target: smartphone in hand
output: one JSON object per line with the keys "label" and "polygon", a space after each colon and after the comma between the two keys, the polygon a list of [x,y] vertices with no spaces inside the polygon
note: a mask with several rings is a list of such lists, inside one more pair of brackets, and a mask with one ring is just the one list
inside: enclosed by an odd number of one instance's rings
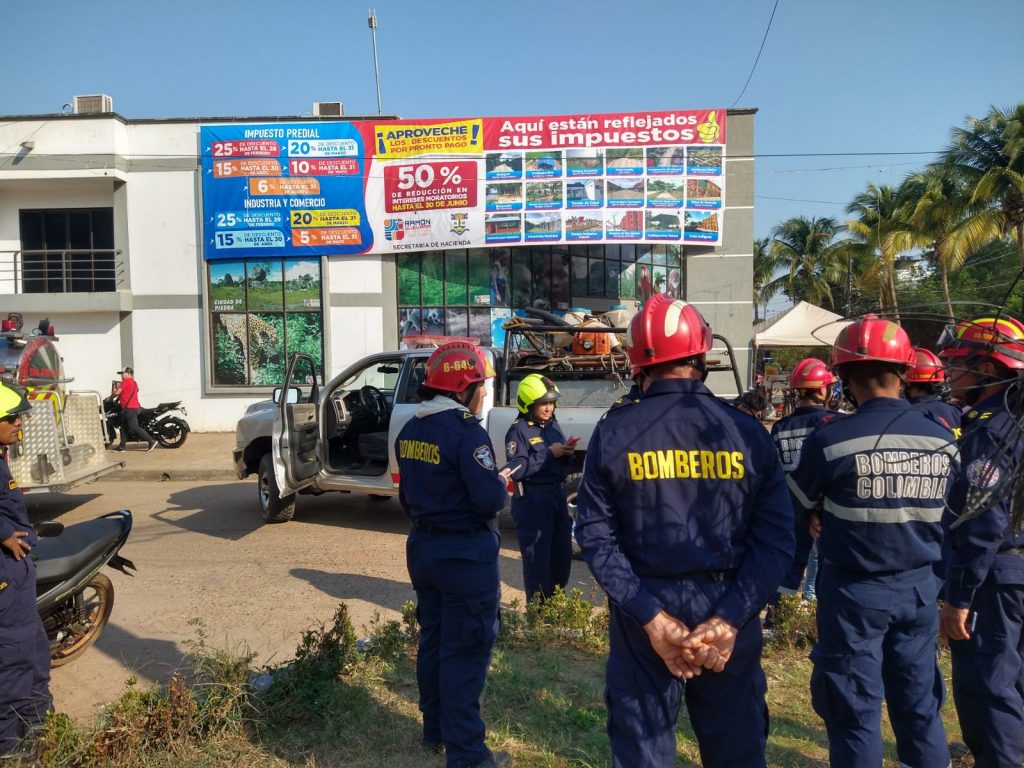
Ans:
{"label": "smartphone in hand", "polygon": [[581,440],[581,436],[575,435],[576,436],[571,436],[566,440],[565,444],[570,447],[574,446]]}

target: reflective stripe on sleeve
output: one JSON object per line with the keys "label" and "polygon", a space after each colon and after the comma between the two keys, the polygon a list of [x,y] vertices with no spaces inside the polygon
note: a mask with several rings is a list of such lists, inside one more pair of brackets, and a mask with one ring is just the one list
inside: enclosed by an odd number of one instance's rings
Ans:
{"label": "reflective stripe on sleeve", "polygon": [[809,509],[815,506],[816,502],[809,499],[794,480],[792,475],[788,474],[786,477],[788,488],[801,504],[805,508]]}

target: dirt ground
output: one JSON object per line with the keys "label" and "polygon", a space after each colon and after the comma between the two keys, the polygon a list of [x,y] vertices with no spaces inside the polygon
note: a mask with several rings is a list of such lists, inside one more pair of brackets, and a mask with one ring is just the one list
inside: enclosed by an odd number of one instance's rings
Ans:
{"label": "dirt ground", "polygon": [[[112,618],[96,645],[74,662],[53,670],[52,687],[57,709],[81,720],[91,717],[98,707],[115,699],[132,674],[143,684],[166,680],[183,662],[187,642],[198,636],[190,621],[202,619],[211,646],[226,648],[247,647],[257,654],[256,665],[291,659],[303,628],[329,619],[340,600],[347,603],[359,636],[375,615],[396,619],[404,602],[415,598],[405,568],[404,547],[409,524],[398,503],[339,494],[300,498],[296,520],[282,525],[264,526],[257,513],[255,480],[242,482],[103,480],[62,495],[28,497],[33,520],[56,519],[69,525],[124,506],[133,510],[135,525],[122,554],[135,562],[139,573],[133,579],[107,568],[116,595]],[[504,601],[523,598],[521,564],[514,531],[504,530],[500,562]],[[590,594],[595,586],[584,563],[576,561],[571,584]]]}

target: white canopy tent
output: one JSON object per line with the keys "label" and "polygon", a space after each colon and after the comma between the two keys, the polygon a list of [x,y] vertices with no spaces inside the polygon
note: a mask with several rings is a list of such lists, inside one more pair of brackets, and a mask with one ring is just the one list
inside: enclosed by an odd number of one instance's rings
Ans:
{"label": "white canopy tent", "polygon": [[805,347],[832,346],[839,331],[850,323],[839,315],[804,301],[801,301],[793,307],[756,325],[754,339],[756,347]]}

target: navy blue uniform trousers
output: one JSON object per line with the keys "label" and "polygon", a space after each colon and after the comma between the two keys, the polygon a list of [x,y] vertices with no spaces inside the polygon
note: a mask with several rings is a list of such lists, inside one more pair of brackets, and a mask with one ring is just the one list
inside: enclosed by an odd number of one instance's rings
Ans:
{"label": "navy blue uniform trousers", "polygon": [[908,571],[885,574],[851,574],[822,561],[817,580],[819,640],[811,655],[814,665],[811,681],[812,706],[825,722],[830,742],[830,765],[834,768],[878,768],[883,762],[883,746],[879,727],[883,692],[874,682],[881,678],[901,764],[915,768],[948,768],[949,753],[939,713],[944,687],[935,654],[935,639],[938,628],[937,597],[938,585],[930,565]]}
{"label": "navy blue uniform trousers", "polygon": [[571,522],[564,490],[531,491],[527,485],[523,496],[514,498],[512,502],[512,515],[515,523],[518,541],[522,557],[525,592],[528,600],[539,592],[544,598],[552,596],[556,586],[564,589],[569,581],[572,563]]}
{"label": "navy blue uniform trousers", "polygon": [[999,768],[1024,766],[1024,626],[1024,584],[1000,584],[990,575],[974,593],[971,608],[977,615],[975,627],[970,640],[950,642],[953,671],[953,694],[964,740],[974,757],[976,768]]}
{"label": "navy blue uniform trousers", "polygon": [[423,741],[446,744],[447,768],[471,766],[488,759],[491,753],[484,743],[485,725],[480,714],[480,699],[498,630],[498,612],[500,589],[498,565],[499,536],[489,529],[466,534],[436,535],[413,528],[407,543],[407,566],[417,597],[417,618],[420,626],[417,677],[424,728]]}
{"label": "navy blue uniform trousers", "polygon": [[[762,639],[760,622],[756,617],[740,628],[731,658],[722,673],[706,671],[685,683],[672,675],[654,650],[643,626],[610,603],[610,650],[606,668],[606,703],[609,711],[608,726],[615,768],[670,766],[675,764],[675,725],[683,696],[701,751],[701,764],[707,768],[763,768],[768,728],[768,713],[765,705],[766,679],[760,665]],[[692,628],[714,612],[714,607],[730,586],[729,582],[642,578],[644,585],[662,602],[666,611]]]}
{"label": "navy blue uniform trousers", "polygon": [[15,749],[28,728],[43,721],[52,704],[49,688],[50,672],[49,644],[36,607],[36,578],[35,565],[27,556],[18,561],[6,554],[0,554],[0,583],[7,583],[0,591],[0,756]]}

